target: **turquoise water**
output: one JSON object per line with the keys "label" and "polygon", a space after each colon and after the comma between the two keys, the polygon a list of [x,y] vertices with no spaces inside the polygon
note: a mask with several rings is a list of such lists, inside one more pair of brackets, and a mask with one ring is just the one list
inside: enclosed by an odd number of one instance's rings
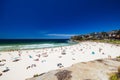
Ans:
{"label": "turquoise water", "polygon": [[75,44],[75,42],[68,41],[70,40],[68,39],[11,39],[7,40],[9,39],[3,39],[5,40],[0,40],[0,51],[13,50],[17,50],[30,49],[34,49],[45,48],[54,47],[65,46],[73,44]]}

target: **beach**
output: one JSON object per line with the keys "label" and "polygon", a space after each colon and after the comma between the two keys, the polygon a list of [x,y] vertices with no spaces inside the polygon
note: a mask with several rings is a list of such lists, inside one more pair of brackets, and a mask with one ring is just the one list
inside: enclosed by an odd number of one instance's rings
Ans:
{"label": "beach", "polygon": [[57,47],[53,48],[44,48],[40,49],[24,50],[6,51],[4,51],[0,52],[0,72],[2,75],[0,76],[0,80],[24,80],[28,78],[30,78],[37,74],[45,73],[52,70],[61,69],[65,67],[67,67],[71,66],[76,63],[83,62],[94,61],[92,60],[108,58],[109,59],[114,58],[118,56],[120,56],[120,46],[118,45],[111,44],[105,43],[93,42],[87,41],[85,42],[80,42],[80,43],[68,46]]}

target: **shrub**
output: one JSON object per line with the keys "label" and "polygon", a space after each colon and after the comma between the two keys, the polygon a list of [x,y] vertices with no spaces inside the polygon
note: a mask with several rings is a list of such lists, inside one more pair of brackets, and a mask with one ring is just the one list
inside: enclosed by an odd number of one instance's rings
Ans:
{"label": "shrub", "polygon": [[112,74],[112,77],[111,75],[110,80],[118,80],[117,74]]}
{"label": "shrub", "polygon": [[36,74],[32,77],[38,77],[39,75],[40,74]]}
{"label": "shrub", "polygon": [[120,58],[120,56],[117,56],[117,58]]}
{"label": "shrub", "polygon": [[111,75],[110,80],[120,80],[120,65],[118,68],[118,72]]}
{"label": "shrub", "polygon": [[118,68],[118,74],[120,74],[120,65]]}
{"label": "shrub", "polygon": [[118,74],[117,75],[119,79],[120,80],[120,65],[118,68]]}

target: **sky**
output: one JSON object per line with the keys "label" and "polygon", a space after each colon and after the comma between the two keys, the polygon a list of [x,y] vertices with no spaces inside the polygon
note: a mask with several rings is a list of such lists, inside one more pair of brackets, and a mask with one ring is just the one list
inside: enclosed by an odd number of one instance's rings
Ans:
{"label": "sky", "polygon": [[49,39],[56,39],[61,38],[59,39],[69,38],[72,36],[80,34],[85,34],[93,32],[109,31],[117,29],[120,29],[120,0],[0,0],[0,39]]}

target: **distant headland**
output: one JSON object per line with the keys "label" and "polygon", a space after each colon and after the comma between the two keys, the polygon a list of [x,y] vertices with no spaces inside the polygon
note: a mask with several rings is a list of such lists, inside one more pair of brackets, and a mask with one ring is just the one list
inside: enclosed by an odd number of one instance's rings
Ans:
{"label": "distant headland", "polygon": [[120,29],[116,30],[114,30],[107,32],[93,32],[88,34],[78,35],[72,36],[70,39],[73,41],[81,41],[92,40],[96,41],[109,42],[116,43],[120,43]]}

